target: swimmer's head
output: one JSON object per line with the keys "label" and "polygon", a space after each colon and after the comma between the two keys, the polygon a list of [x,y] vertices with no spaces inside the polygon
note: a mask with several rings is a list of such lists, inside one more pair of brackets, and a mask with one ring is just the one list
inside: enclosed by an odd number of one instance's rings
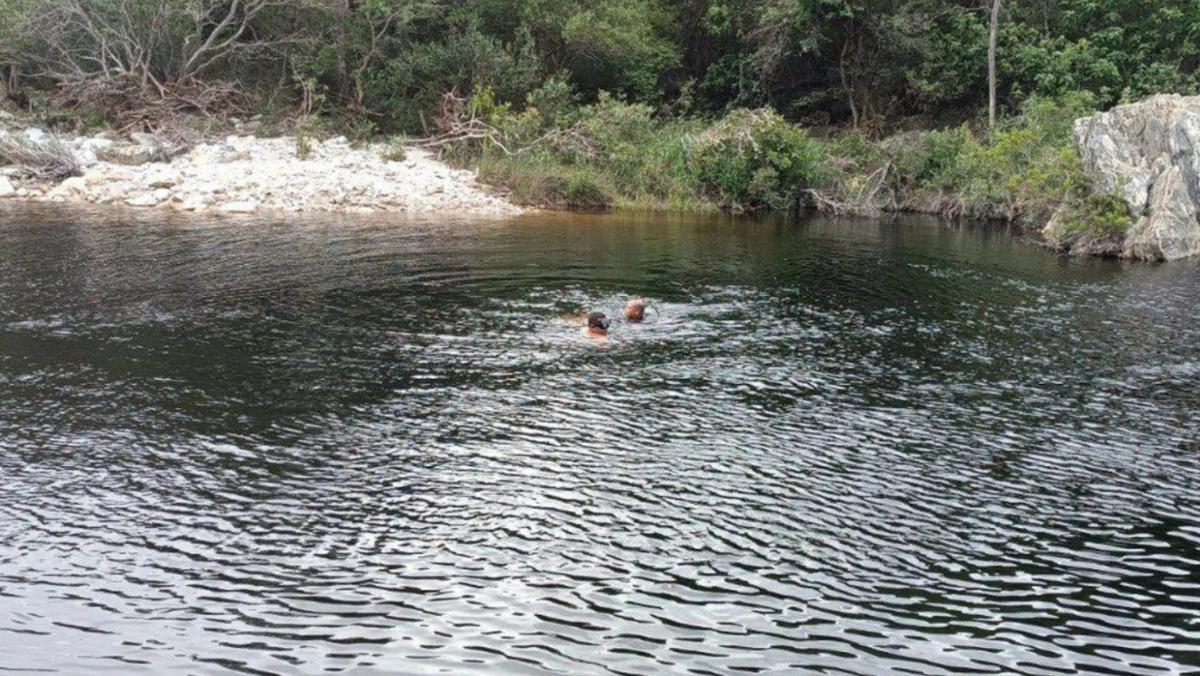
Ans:
{"label": "swimmer's head", "polygon": [[596,335],[606,335],[610,323],[605,314],[600,312],[594,312],[589,315],[587,324],[589,333]]}
{"label": "swimmer's head", "polygon": [[644,320],[646,306],[646,302],[641,298],[636,298],[628,302],[625,307],[625,317],[628,322],[640,322]]}

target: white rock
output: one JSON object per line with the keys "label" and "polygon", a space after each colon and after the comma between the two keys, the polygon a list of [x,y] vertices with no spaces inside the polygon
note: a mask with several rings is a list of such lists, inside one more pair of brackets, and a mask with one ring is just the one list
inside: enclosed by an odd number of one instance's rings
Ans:
{"label": "white rock", "polygon": [[87,137],[74,140],[70,147],[83,167],[89,167],[95,165],[98,161],[98,153],[111,149],[114,144],[110,139],[97,137],[94,138]]}
{"label": "white rock", "polygon": [[201,211],[205,209],[209,206],[209,199],[203,195],[189,195],[182,200],[178,209],[189,211]]}
{"label": "white rock", "polygon": [[235,201],[224,204],[219,207],[220,211],[231,213],[251,213],[258,210],[259,206],[258,202],[254,200],[248,200],[246,201]]}
{"label": "white rock", "polygon": [[196,165],[207,165],[240,161],[248,161],[252,159],[250,152],[244,149],[240,150],[227,143],[222,145],[202,144],[193,149],[187,156],[189,161]]}
{"label": "white rock", "polygon": [[76,176],[65,179],[58,187],[55,191],[70,196],[77,196],[85,193],[88,186],[85,178]]}
{"label": "white rock", "polygon": [[128,137],[135,143],[144,147],[152,148],[161,145],[160,139],[156,135],[139,132],[131,132]]}
{"label": "white rock", "polygon": [[30,141],[38,144],[45,142],[49,137],[46,132],[38,128],[27,128],[24,132],[25,137]]}
{"label": "white rock", "polygon": [[[394,210],[417,211],[443,211],[451,208],[499,214],[518,213],[520,209],[484,193],[476,184],[473,173],[452,170],[433,159],[428,151],[412,148],[405,163],[384,162],[372,148],[352,148],[343,137],[314,144],[314,156],[307,162],[295,161],[296,138],[261,138],[233,135],[224,142],[200,145],[184,156],[175,155],[168,161],[139,164],[149,159],[149,150],[139,145],[114,144],[108,139],[78,137],[67,142],[73,151],[108,149],[97,157],[104,158],[79,181],[55,188],[53,200],[78,190],[70,199],[140,206],[164,206],[191,211],[210,209],[234,213],[247,213],[269,208],[299,211]],[[140,137],[139,142],[154,142],[151,137]]]}
{"label": "white rock", "polygon": [[14,196],[17,192],[14,188],[7,176],[0,176],[0,198],[6,198]]}
{"label": "white rock", "polygon": [[146,178],[145,184],[150,188],[161,189],[169,188],[173,187],[179,183],[179,175],[177,174],[164,172],[151,174]]}
{"label": "white rock", "polygon": [[127,205],[135,207],[146,207],[155,206],[164,200],[154,193],[144,193],[142,194],[136,195],[126,200]]}

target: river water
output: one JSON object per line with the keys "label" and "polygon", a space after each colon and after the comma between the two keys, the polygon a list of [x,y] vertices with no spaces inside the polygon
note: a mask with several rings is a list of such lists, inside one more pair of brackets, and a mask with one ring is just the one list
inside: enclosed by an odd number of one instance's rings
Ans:
{"label": "river water", "polygon": [[[734,221],[711,217],[533,215],[512,221],[323,219],[193,221],[152,214],[7,207],[0,226],[0,671],[81,673],[628,674],[823,673],[1181,673],[1200,661],[1200,265],[1064,260],[999,230],[922,221]],[[631,294],[647,296],[653,309],[643,325],[616,323],[607,342],[589,340],[564,316],[593,309],[615,314]]]}

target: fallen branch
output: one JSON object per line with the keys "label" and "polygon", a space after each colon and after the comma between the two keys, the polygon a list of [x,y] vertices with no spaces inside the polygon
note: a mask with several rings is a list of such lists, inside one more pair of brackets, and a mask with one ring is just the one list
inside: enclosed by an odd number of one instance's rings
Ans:
{"label": "fallen branch", "polygon": [[478,117],[471,108],[469,101],[452,91],[443,96],[441,111],[436,121],[437,133],[415,140],[411,143],[418,147],[442,150],[447,147],[466,145],[475,149],[496,148],[505,155],[513,156],[545,148],[561,154],[573,154],[586,161],[594,161],[601,152],[601,145],[578,124],[565,128],[552,129],[535,138],[529,139],[491,124]]}
{"label": "fallen branch", "polygon": [[467,99],[451,91],[443,95],[440,113],[436,121],[437,133],[421,139],[416,139],[412,144],[418,147],[442,149],[448,146],[465,145],[476,147],[491,145],[498,148],[507,155],[512,155],[505,140],[505,134],[498,128],[480,119],[471,108]]}
{"label": "fallen branch", "polygon": [[67,146],[56,138],[48,137],[40,141],[33,141],[23,136],[13,135],[0,136],[0,165],[13,165],[25,176],[41,180],[60,180],[68,177],[81,175],[82,169],[78,160]]}
{"label": "fallen branch", "polygon": [[118,132],[125,133],[136,131],[147,132],[168,136],[177,141],[192,141],[196,135],[185,122],[189,118],[200,118],[208,122],[234,115],[246,114],[246,97],[235,84],[221,81],[184,83],[147,87],[136,78],[122,77],[69,80],[60,84],[58,93],[53,102],[54,107],[61,110],[76,110],[92,114],[99,114],[109,119]]}

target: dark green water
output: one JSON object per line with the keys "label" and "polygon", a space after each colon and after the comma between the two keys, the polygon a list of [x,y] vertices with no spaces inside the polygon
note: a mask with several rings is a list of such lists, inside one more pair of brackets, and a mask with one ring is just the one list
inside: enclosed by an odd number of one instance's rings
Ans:
{"label": "dark green water", "polygon": [[[0,670],[78,673],[623,673],[1176,673],[1200,664],[1200,270],[1195,263],[1124,266],[1113,261],[1066,261],[991,228],[952,229],[931,221],[733,221],[709,218],[531,216],[514,221],[431,220],[173,221],[159,214],[100,214],[6,206],[0,221]],[[616,313],[629,294],[646,295],[655,311],[644,326],[617,324],[608,343],[590,342],[560,316],[589,309]]]}

